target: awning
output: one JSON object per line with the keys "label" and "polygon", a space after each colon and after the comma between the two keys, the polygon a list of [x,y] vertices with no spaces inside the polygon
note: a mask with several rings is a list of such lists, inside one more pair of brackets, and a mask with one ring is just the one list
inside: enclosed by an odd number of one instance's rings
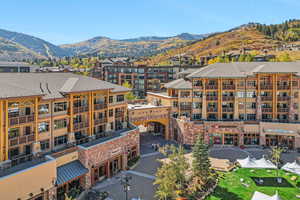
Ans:
{"label": "awning", "polygon": [[67,182],[85,174],[88,172],[88,169],[83,166],[80,161],[77,160],[61,166],[57,168],[57,179],[56,184],[59,185],[63,184]]}

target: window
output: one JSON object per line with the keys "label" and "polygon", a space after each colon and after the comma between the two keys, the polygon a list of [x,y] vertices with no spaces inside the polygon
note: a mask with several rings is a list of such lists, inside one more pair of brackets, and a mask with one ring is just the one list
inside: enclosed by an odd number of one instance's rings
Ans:
{"label": "window", "polygon": [[9,135],[9,139],[11,139],[19,136],[20,131],[19,128],[10,128],[8,132],[10,133],[8,133]]}
{"label": "window", "polygon": [[202,97],[202,92],[198,91],[194,91],[193,95],[194,93],[194,97]]}
{"label": "window", "polygon": [[178,107],[178,102],[176,101],[173,102],[173,107]]}
{"label": "window", "polygon": [[11,159],[16,156],[19,155],[19,147],[14,148],[10,149],[8,153],[9,159]]}
{"label": "window", "polygon": [[113,103],[113,96],[109,96],[109,103]]}
{"label": "window", "polygon": [[41,104],[43,105],[39,105],[39,114],[48,114],[49,112],[49,104]]}
{"label": "window", "polygon": [[68,143],[67,142],[67,135],[65,135],[61,136],[55,137],[54,141],[54,145],[56,146],[64,144]]}
{"label": "window", "polygon": [[49,130],[49,122],[41,122],[40,124],[39,122],[38,129],[39,133],[48,132]]}
{"label": "window", "polygon": [[110,109],[109,112],[109,117],[113,117],[113,109]]}
{"label": "window", "polygon": [[68,110],[67,109],[67,102],[60,102],[58,103],[54,103],[54,112],[60,112]]}
{"label": "window", "polygon": [[117,95],[117,102],[123,102],[124,100],[124,95]]}
{"label": "window", "polygon": [[40,141],[41,150],[44,150],[42,151],[49,149],[50,148],[49,139],[47,140]]}
{"label": "window", "polygon": [[256,114],[247,114],[247,120],[256,120]]}
{"label": "window", "polygon": [[60,129],[68,127],[67,126],[67,119],[58,119],[60,120],[55,120],[54,123],[54,129]]}

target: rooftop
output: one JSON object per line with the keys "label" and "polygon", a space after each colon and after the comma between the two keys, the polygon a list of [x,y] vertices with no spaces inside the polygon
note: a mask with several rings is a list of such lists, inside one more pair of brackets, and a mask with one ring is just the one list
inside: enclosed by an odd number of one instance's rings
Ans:
{"label": "rooftop", "polygon": [[71,73],[0,73],[0,98],[8,98],[30,96],[43,96],[43,99],[63,98],[64,93],[80,92],[101,90],[110,89],[114,92],[125,92],[130,90],[130,89],[117,85],[108,82],[85,76],[78,75]]}
{"label": "rooftop", "polygon": [[128,109],[136,109],[134,110],[138,109],[142,109],[153,108],[157,108],[162,107],[164,106],[157,106],[149,104],[128,104]]}
{"label": "rooftop", "polygon": [[189,78],[200,78],[205,77],[207,78],[226,77],[232,78],[237,77],[245,77],[253,75],[257,73],[294,73],[300,75],[300,62],[235,62],[233,63],[217,63],[209,65],[198,70],[194,72],[187,76]]}
{"label": "rooftop", "polygon": [[181,89],[192,89],[192,85],[191,81],[185,80],[182,78],[175,80],[165,84],[164,87],[166,88]]}

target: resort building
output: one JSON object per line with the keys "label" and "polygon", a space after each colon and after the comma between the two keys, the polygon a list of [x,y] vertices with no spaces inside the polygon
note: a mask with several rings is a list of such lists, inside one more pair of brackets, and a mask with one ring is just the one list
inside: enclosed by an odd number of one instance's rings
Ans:
{"label": "resort building", "polygon": [[23,62],[8,62],[0,61],[0,70],[1,74],[3,72],[34,72],[39,69],[39,66],[31,65],[27,63]]}
{"label": "resort building", "polygon": [[148,101],[155,105],[170,106],[172,115],[170,134],[171,138],[185,144],[193,144],[198,135],[202,135],[204,139],[208,144],[215,145],[222,145],[251,146],[255,145],[274,146],[283,146],[292,149],[300,147],[300,121],[299,117],[300,111],[299,101],[300,83],[300,63],[294,62],[285,63],[267,62],[262,62],[240,63],[217,63],[201,68],[182,78],[165,84],[166,92],[161,93],[148,92],[147,97]]}
{"label": "resort building", "polygon": [[74,189],[88,189],[98,181],[112,176],[122,169],[126,169],[129,161],[139,155],[139,130],[128,122],[127,109],[127,103],[124,96],[130,89],[103,81],[88,77],[81,76],[69,73],[0,73],[0,187],[1,199],[14,200],[23,200],[27,199],[40,200],[65,199],[65,194]]}

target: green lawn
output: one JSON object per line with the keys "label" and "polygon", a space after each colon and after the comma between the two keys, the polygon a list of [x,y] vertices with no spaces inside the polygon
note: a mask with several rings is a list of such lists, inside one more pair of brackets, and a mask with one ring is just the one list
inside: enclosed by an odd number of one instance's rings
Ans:
{"label": "green lawn", "polygon": [[[300,177],[295,181],[291,181],[291,177],[296,175],[292,174],[286,175],[286,172],[279,170],[279,176],[286,179],[289,182],[286,182],[285,187],[276,187],[274,182],[267,177],[276,177],[276,170],[269,170],[272,172],[268,172],[264,169],[254,169],[254,172],[250,172],[252,169],[242,169],[242,168],[232,172],[227,173],[221,175],[221,178],[217,187],[213,194],[205,200],[250,200],[255,190],[270,195],[274,195],[276,190],[277,190],[282,200],[300,200],[295,196],[300,194],[300,189],[297,188],[297,184],[300,185]],[[270,186],[257,186],[253,179],[250,177],[264,177],[266,181],[264,182]],[[244,186],[240,180],[242,177],[245,183],[249,185],[249,187]]]}

